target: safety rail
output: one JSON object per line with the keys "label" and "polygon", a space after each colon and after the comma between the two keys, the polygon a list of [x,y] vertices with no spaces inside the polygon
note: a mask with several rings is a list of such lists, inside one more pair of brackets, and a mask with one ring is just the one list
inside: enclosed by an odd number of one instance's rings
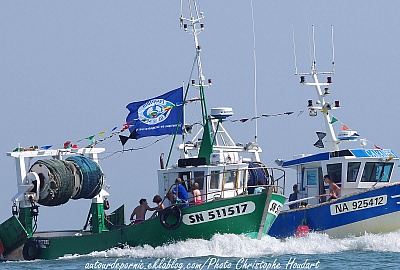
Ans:
{"label": "safety rail", "polygon": [[[272,167],[265,167],[259,166],[261,167],[239,169],[233,170],[225,170],[217,173],[220,175],[222,174],[222,188],[217,190],[213,189],[213,190],[206,189],[206,192],[201,194],[203,196],[208,199],[202,201],[205,202],[224,198],[226,197],[222,196],[225,192],[235,192],[235,196],[245,195],[249,194],[249,188],[255,188],[260,187],[269,188],[273,187],[274,188],[273,192],[277,193],[279,192],[284,195],[285,185],[286,183],[285,172],[283,169]],[[266,176],[265,183],[267,184],[247,185],[247,182],[241,186],[237,188],[237,184],[240,179],[236,179],[235,187],[231,188],[226,188],[225,186],[227,173],[236,172],[236,178],[239,174],[237,172],[241,171],[245,172],[246,179],[241,179],[247,181],[249,177],[248,171],[254,170],[258,170],[261,169],[265,172],[264,176]],[[209,177],[215,176],[215,173],[209,174],[190,178],[185,180],[182,179],[182,183],[186,191],[190,192],[193,184],[198,181],[205,179],[209,179]],[[172,196],[174,195],[172,191],[176,184],[170,186],[167,192],[164,196],[162,203],[168,198],[171,204],[171,205],[175,204],[174,200]],[[281,173],[277,177],[277,172]],[[279,185],[282,183],[284,185]]]}

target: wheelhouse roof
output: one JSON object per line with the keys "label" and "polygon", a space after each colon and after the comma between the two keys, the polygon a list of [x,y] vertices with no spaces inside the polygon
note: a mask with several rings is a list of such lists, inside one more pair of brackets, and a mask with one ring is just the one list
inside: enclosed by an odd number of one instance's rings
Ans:
{"label": "wheelhouse roof", "polygon": [[347,150],[342,150],[330,152],[326,152],[315,154],[308,155],[297,158],[283,162],[282,167],[289,167],[304,164],[315,162],[326,161],[335,158],[343,157],[366,158],[388,158],[393,157],[393,159],[398,159],[398,156],[390,149],[345,149]]}

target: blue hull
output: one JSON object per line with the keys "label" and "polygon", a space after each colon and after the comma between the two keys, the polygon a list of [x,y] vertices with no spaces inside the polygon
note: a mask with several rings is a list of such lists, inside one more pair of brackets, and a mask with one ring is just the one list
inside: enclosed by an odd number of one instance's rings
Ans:
{"label": "blue hull", "polygon": [[284,238],[294,236],[298,226],[302,224],[304,217],[311,231],[320,231],[325,232],[334,237],[342,237],[348,235],[359,235],[366,232],[374,233],[385,232],[400,229],[400,223],[398,218],[400,214],[400,182],[370,189],[347,195],[332,201],[297,209],[282,211],[278,216],[268,234],[273,237]]}

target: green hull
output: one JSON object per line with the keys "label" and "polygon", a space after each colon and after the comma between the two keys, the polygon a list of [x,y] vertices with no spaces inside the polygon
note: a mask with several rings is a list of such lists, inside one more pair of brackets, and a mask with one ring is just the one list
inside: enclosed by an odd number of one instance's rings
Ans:
{"label": "green hull", "polygon": [[[209,239],[217,233],[244,234],[256,238],[260,238],[267,233],[285,200],[284,196],[273,193],[269,199],[267,193],[253,195],[247,195],[226,199],[222,199],[181,209],[181,219],[177,220],[172,214],[168,216],[161,214],[159,218],[150,219],[138,224],[127,225],[116,229],[100,233],[93,233],[81,231],[49,232],[37,233],[17,249],[5,255],[5,259],[18,259],[18,255],[22,255],[22,259],[55,259],[70,254],[87,254],[94,251],[100,251],[124,245],[135,246],[150,245],[154,247],[187,239]],[[166,223],[162,224],[161,220],[165,219]],[[25,244],[25,252],[21,251]]]}

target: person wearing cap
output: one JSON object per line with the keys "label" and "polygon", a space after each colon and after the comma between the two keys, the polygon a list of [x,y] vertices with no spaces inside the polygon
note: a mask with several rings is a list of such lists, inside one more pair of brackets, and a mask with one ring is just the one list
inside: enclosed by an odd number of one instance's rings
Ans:
{"label": "person wearing cap", "polygon": [[[289,199],[289,203],[290,201],[294,201],[298,199],[299,199],[298,196],[299,192],[297,183],[296,185],[295,183],[293,186],[293,192],[294,193],[290,194]],[[295,209],[299,207],[299,204],[297,203],[293,203],[295,204],[290,204],[289,207],[291,209]]]}

